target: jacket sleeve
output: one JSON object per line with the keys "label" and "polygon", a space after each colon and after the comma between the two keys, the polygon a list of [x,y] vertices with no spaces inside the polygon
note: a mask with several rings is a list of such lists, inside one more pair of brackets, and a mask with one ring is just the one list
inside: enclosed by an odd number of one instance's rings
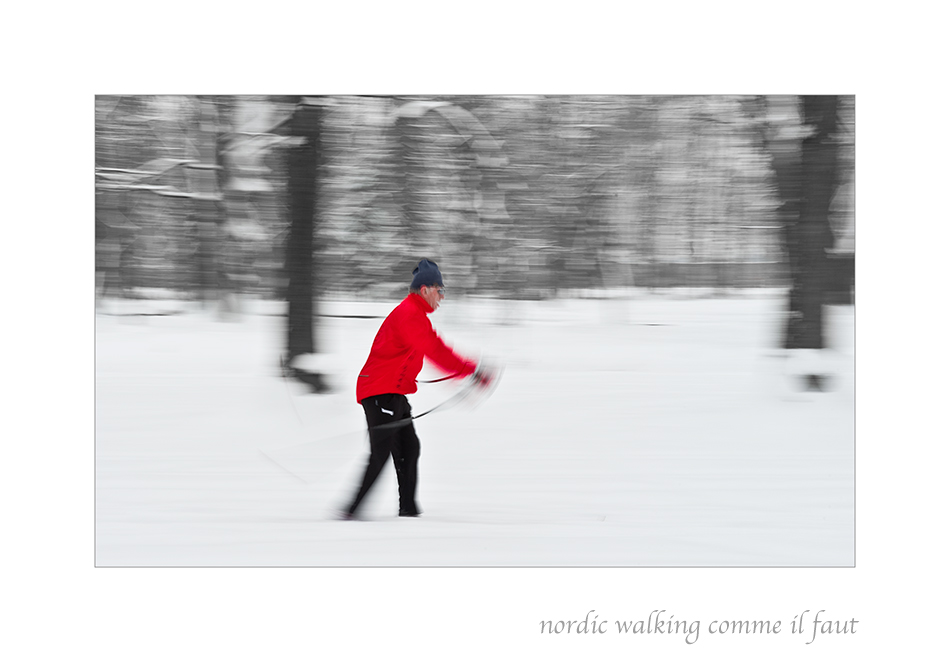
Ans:
{"label": "jacket sleeve", "polygon": [[474,373],[477,367],[476,363],[457,354],[438,336],[427,317],[412,319],[407,329],[414,348],[436,364],[440,369],[449,374],[464,376]]}

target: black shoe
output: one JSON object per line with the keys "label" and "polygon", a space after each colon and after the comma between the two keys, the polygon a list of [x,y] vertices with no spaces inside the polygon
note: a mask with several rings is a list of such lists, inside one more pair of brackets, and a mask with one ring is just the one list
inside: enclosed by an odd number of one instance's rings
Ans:
{"label": "black shoe", "polygon": [[419,517],[422,512],[415,511],[411,511],[399,510],[399,517]]}

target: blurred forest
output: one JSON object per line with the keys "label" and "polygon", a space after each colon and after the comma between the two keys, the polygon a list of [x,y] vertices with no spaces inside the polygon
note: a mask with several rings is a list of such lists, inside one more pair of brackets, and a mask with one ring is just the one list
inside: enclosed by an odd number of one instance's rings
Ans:
{"label": "blurred forest", "polygon": [[[732,96],[467,96],[393,97],[356,96],[309,98],[318,113],[312,257],[314,295],[397,296],[405,292],[413,265],[424,256],[439,262],[452,296],[477,294],[517,298],[545,298],[569,291],[675,287],[708,288],[789,287],[789,240],[776,168],[784,138],[799,146],[809,132],[796,97]],[[301,103],[301,97],[247,96],[96,96],[95,105],[97,297],[146,297],[158,290],[177,297],[216,301],[233,294],[286,298],[293,155],[307,142],[288,127]],[[827,289],[850,290],[853,277],[855,112],[854,96],[837,97],[830,139],[837,156],[828,177],[833,194],[822,248],[835,266],[824,272]]]}

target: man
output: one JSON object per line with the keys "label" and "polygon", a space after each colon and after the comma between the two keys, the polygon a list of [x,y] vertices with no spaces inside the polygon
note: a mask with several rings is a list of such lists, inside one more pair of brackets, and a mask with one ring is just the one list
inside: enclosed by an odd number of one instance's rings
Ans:
{"label": "man", "polygon": [[427,316],[438,309],[444,297],[443,280],[437,264],[424,258],[414,270],[408,295],[389,315],[382,324],[375,338],[368,358],[357,380],[356,397],[364,410],[370,435],[370,455],[360,487],[349,506],[341,515],[341,519],[353,519],[367,494],[378,477],[389,456],[393,458],[398,484],[400,517],[417,517],[421,512],[415,500],[420,443],[413,426],[411,408],[406,396],[417,391],[416,379],[423,366],[423,359],[428,358],[453,379],[473,375],[483,387],[491,381],[488,371],[479,370],[475,362],[459,356],[439,338]]}

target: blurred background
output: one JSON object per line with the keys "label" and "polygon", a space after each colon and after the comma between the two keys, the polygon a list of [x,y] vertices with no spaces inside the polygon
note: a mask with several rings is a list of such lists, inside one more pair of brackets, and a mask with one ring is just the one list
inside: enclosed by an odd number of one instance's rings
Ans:
{"label": "blurred background", "polygon": [[[702,288],[711,293],[763,287],[789,289],[788,347],[821,347],[821,304],[853,302],[855,220],[854,197],[855,103],[854,96],[327,96],[103,96],[95,98],[96,236],[96,299],[174,297],[217,306],[238,306],[242,296],[300,302],[303,318],[313,317],[304,300],[343,294],[353,298],[402,297],[414,264],[423,256],[440,262],[453,298],[474,295],[537,300],[593,292],[623,295],[633,288]],[[313,351],[304,340],[290,339],[290,355]]]}
{"label": "blurred background", "polygon": [[[846,96],[569,96],[96,96],[96,562],[105,565],[683,565],[854,565],[854,398],[855,98]],[[352,490],[365,460],[358,444],[368,435],[352,388],[380,322],[407,293],[412,270],[423,256],[440,263],[449,303],[432,321],[460,353],[505,370],[500,389],[476,414],[473,401],[422,423],[432,439],[425,502],[434,504],[422,538],[393,528],[395,474],[387,472],[370,516],[383,525],[370,531],[314,526]],[[465,386],[445,381],[413,394],[413,408],[424,413],[465,394]]]}

